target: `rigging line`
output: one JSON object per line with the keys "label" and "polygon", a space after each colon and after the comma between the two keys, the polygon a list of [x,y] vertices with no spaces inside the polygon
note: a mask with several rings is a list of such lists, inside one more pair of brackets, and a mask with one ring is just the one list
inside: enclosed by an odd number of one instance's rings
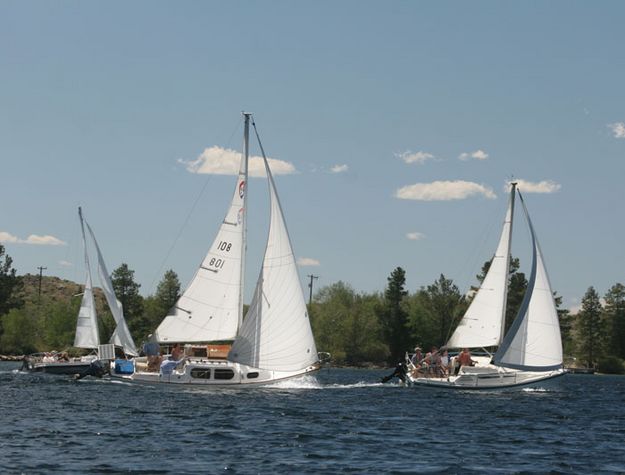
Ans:
{"label": "rigging line", "polygon": [[[155,293],[155,283],[162,271],[183,232],[188,224],[193,213],[205,191],[213,175],[209,173],[200,191],[192,205],[172,244],[168,250],[152,280],[150,286],[151,293]],[[241,126],[242,119],[240,117],[236,126],[226,144],[226,148],[229,148],[234,136]]]}

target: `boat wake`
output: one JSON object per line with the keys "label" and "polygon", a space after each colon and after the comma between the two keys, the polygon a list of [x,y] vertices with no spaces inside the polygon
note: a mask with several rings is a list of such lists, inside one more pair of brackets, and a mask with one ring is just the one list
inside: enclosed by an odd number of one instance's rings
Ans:
{"label": "boat wake", "polygon": [[385,386],[383,383],[377,382],[369,382],[361,381],[349,384],[339,384],[335,383],[331,384],[323,384],[319,382],[315,376],[304,376],[300,378],[287,380],[278,382],[264,386],[265,388],[288,389],[310,389],[314,390],[333,389],[350,389],[357,388],[378,387]]}
{"label": "boat wake", "polygon": [[531,393],[535,392],[542,393],[551,392],[550,390],[545,388],[539,387],[530,387],[526,388],[523,388],[522,391]]}

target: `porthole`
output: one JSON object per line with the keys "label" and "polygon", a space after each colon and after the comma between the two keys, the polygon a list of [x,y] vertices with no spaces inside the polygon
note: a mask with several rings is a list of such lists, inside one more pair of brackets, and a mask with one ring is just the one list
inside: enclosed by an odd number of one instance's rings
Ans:
{"label": "porthole", "polygon": [[251,372],[246,374],[248,379],[253,379],[258,378],[259,374],[258,372]]}
{"label": "porthole", "polygon": [[210,379],[211,374],[211,370],[209,369],[195,368],[191,370],[191,376],[192,378],[201,379]]}
{"label": "porthole", "polygon": [[230,369],[215,369],[214,372],[214,379],[217,380],[229,380],[234,378],[234,371]]}

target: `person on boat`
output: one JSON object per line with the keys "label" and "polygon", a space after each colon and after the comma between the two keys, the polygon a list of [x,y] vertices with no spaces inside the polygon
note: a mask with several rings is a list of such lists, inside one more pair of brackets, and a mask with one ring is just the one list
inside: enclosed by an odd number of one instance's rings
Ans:
{"label": "person on boat", "polygon": [[183,354],[183,350],[181,348],[179,343],[176,343],[171,351],[170,360],[178,361],[182,358]]}
{"label": "person on boat", "polygon": [[440,357],[440,371],[441,377],[445,377],[448,375],[449,371],[449,357],[447,349],[444,349]]}
{"label": "person on boat", "polygon": [[422,350],[421,348],[417,346],[414,350],[415,352],[411,359],[412,364],[416,367],[420,366],[423,359]]}
{"label": "person on boat", "polygon": [[471,359],[471,354],[468,348],[464,348],[461,353],[457,356],[458,366],[458,370],[463,366],[473,366],[475,365],[475,361]]}

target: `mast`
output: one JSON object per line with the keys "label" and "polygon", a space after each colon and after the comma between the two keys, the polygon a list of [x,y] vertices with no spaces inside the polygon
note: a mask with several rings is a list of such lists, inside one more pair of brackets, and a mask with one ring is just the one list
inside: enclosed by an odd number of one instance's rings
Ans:
{"label": "mast", "polygon": [[503,302],[501,328],[499,343],[503,342],[505,334],[507,301],[507,297],[509,281],[509,272],[511,253],[510,251],[514,216],[514,211],[515,197],[517,182],[511,182],[510,201],[510,223],[508,241],[508,250],[505,267],[505,280]]}
{"label": "mast", "polygon": [[237,335],[241,327],[243,320],[243,304],[245,273],[245,258],[247,247],[247,217],[248,173],[249,151],[249,126],[251,113],[243,112],[244,120],[244,134],[243,149],[244,159],[242,164],[243,170],[239,171],[243,173],[245,185],[243,200],[243,209],[241,227],[242,225],[242,251],[240,263],[240,280],[241,284],[239,287],[239,305],[238,314]]}

